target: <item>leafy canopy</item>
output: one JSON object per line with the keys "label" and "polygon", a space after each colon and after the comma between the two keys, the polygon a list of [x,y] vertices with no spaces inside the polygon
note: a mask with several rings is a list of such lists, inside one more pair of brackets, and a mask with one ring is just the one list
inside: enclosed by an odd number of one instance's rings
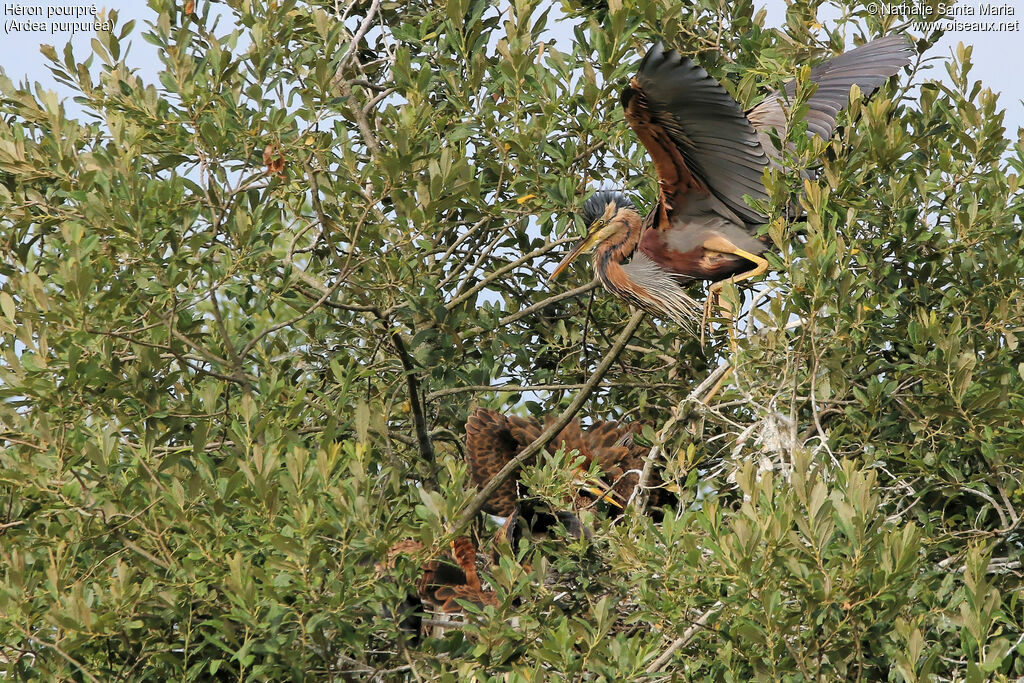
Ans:
{"label": "leafy canopy", "polygon": [[[1008,139],[996,96],[972,79],[970,47],[944,63],[946,83],[922,67],[897,77],[866,104],[855,100],[834,141],[816,144],[794,126],[792,169],[770,174],[774,276],[748,293],[726,288],[735,310],[746,295],[733,376],[710,405],[685,400],[728,353],[721,328],[707,347],[672,325],[647,318],[584,408],[584,417],[646,420],[667,478],[680,486],[680,504],[659,523],[632,513],[616,524],[588,512],[594,540],[506,550],[486,576],[502,606],[443,638],[414,643],[401,627],[402,605],[424,557],[375,568],[395,541],[414,538],[439,552],[470,495],[460,447],[467,408],[476,404],[543,416],[567,405],[607,352],[630,311],[594,285],[585,264],[556,286],[544,279],[579,229],[573,215],[592,188],[622,186],[648,207],[657,192],[645,154],[623,121],[616,94],[656,37],[696,57],[746,107],[808,63],[897,26],[852,6],[833,26],[814,27],[819,2],[791,4],[783,27],[769,30],[751,2],[647,0],[549,4],[538,0],[344,3],[238,0],[221,4],[151,0],[151,24],[120,23],[95,38],[89,57],[44,47],[55,78],[75,92],[76,115],[49,89],[0,79],[0,669],[10,679],[269,680],[357,676],[635,679],[642,675],[723,680],[1003,678],[1024,674],[1019,587],[1024,433],[1020,145]],[[124,53],[140,36],[160,48],[159,82],[145,82]],[[804,184],[796,168],[810,158],[823,158],[820,176]],[[557,458],[530,475],[558,490]],[[799,195],[807,220],[782,221],[786,203]]]}

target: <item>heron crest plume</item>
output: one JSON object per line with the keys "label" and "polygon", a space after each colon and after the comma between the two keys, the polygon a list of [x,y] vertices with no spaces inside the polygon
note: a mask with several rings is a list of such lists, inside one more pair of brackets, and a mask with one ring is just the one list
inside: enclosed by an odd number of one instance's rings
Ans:
{"label": "heron crest plume", "polygon": [[619,191],[605,190],[600,190],[584,202],[579,214],[583,220],[585,227],[588,231],[598,218],[604,217],[609,204],[613,204],[615,208],[610,215],[614,215],[620,208],[636,209],[634,203],[625,195]]}

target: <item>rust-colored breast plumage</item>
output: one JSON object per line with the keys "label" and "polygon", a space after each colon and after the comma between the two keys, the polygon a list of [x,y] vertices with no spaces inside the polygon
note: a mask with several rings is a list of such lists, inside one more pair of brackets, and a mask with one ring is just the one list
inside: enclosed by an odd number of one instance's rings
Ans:
{"label": "rust-colored breast plumage", "polygon": [[[663,231],[649,230],[642,235],[639,246],[640,250],[665,270],[692,278],[716,281],[750,269],[751,262],[744,258],[733,254],[709,250],[698,244],[694,248],[683,251],[672,248],[668,245]],[[765,242],[750,250],[758,254],[767,247]]]}
{"label": "rust-colored breast plumage", "polygon": [[417,586],[417,593],[424,604],[446,613],[462,612],[463,608],[457,601],[462,600],[481,606],[498,604],[495,594],[482,587],[476,568],[476,549],[471,540],[461,536],[452,543],[455,566],[437,559],[424,564],[424,572]]}

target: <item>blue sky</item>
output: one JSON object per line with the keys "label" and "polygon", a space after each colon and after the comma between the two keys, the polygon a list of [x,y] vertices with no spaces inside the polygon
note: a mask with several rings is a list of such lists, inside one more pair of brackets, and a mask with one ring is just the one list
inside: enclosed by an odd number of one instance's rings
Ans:
{"label": "blue sky", "polygon": [[[1001,94],[999,103],[1007,110],[1006,123],[1009,136],[1013,139],[1018,128],[1024,126],[1024,78],[1020,77],[1019,57],[1024,54],[1021,46],[1024,41],[1024,0],[986,3],[1001,8],[1007,15],[996,17],[960,16],[962,20],[995,19],[1016,24],[1016,30],[956,31],[947,33],[931,54],[937,56],[951,56],[959,42],[974,46],[974,78]],[[8,21],[15,19],[41,19],[37,17],[13,16],[6,9],[11,5],[33,6],[41,9],[67,7],[77,4],[58,0],[23,0],[17,3],[0,2],[0,17],[4,22],[5,33],[0,43],[0,67],[16,82],[26,78],[66,96],[67,91],[54,82],[39,51],[39,45],[46,43],[53,44],[60,54],[65,43],[70,39],[80,60],[88,56],[91,33],[7,33]],[[139,37],[132,41],[129,63],[139,68],[144,81],[154,82],[159,65],[156,48]],[[138,0],[109,0],[99,6],[117,10],[122,24],[129,19],[137,19],[136,35],[154,13]],[[783,0],[768,0],[759,4],[767,9],[769,27],[782,24],[786,5]],[[983,0],[961,0],[958,7],[980,10]],[[940,65],[925,74],[930,78],[946,79],[945,71]],[[820,19],[828,23],[828,6],[822,8]],[[878,8],[886,3],[863,0]],[[556,29],[553,33],[562,42],[561,32]],[[564,40],[571,40],[571,33],[566,30]]]}

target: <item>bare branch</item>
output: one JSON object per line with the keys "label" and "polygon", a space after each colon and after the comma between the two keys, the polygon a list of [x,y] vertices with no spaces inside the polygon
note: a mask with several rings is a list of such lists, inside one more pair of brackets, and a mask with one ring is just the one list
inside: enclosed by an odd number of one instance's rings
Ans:
{"label": "bare branch", "polygon": [[391,336],[392,341],[403,367],[407,382],[411,411],[413,416],[419,450],[422,457],[429,463],[434,463],[434,454],[431,440],[427,427],[420,390],[420,384],[411,358],[400,333],[394,331]]}
{"label": "bare branch", "polygon": [[502,277],[509,272],[529,261],[548,252],[558,246],[573,241],[572,237],[549,242],[496,270],[489,274],[478,283],[462,294],[454,298],[445,305],[446,310],[451,310],[468,299],[489,284]]}
{"label": "bare branch", "polygon": [[669,431],[679,422],[688,418],[695,402],[699,401],[703,402],[710,389],[717,387],[718,382],[731,370],[731,365],[723,363],[712,372],[680,402],[672,412],[671,416],[662,427],[657,436],[656,442],[645,459],[645,463],[632,497],[628,504],[633,506],[636,511],[642,513],[649,497],[649,483],[655,461],[659,455]]}
{"label": "bare branch", "polygon": [[[500,319],[494,328],[499,328],[533,314],[533,313],[561,300],[574,297],[588,292],[594,289],[600,284],[600,280],[596,276],[592,281],[585,285],[569,290],[564,291],[547,298],[515,313]],[[473,336],[487,331],[481,326],[477,326],[467,331],[464,336]]]}
{"label": "bare branch", "polygon": [[223,319],[217,300],[217,290],[216,286],[212,286],[209,292],[209,297],[216,324],[224,342],[224,346],[228,353],[233,365],[235,375],[241,379],[246,389],[252,391],[252,386],[245,374],[243,359],[248,351],[248,346],[240,355],[237,351],[230,338],[229,333]]}
{"label": "bare branch", "polygon": [[364,18],[350,42],[349,47],[345,54],[339,62],[337,70],[340,75],[347,66],[349,62],[357,52],[359,43],[368,31],[371,26],[379,8],[380,0],[373,0],[370,5]]}
{"label": "bare branch", "polygon": [[[443,389],[427,394],[425,400],[431,401],[448,396],[463,393],[480,393],[489,392],[522,393],[542,391],[561,391],[581,389],[585,387],[586,383],[572,384],[517,385],[508,384],[504,385],[472,385]],[[620,387],[642,387],[652,389],[678,388],[678,382],[649,383],[643,382],[613,382],[608,384]]]}
{"label": "bare branch", "polygon": [[675,652],[687,644],[700,629],[704,628],[708,621],[722,606],[722,602],[718,601],[706,611],[689,627],[684,632],[682,636],[671,643],[664,653],[660,656],[646,669],[646,673],[655,673],[661,670],[671,659]]}

